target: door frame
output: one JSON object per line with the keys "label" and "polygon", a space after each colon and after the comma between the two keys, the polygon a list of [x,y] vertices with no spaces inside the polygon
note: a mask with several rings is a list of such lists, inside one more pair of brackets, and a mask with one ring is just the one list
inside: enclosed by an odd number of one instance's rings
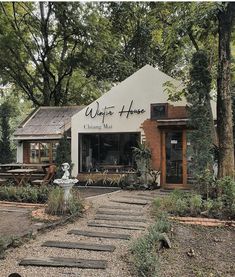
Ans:
{"label": "door frame", "polygon": [[[186,135],[187,129],[178,129],[170,128],[168,129],[162,129],[161,132],[161,183],[163,188],[173,188],[171,189],[178,188],[189,188],[189,186],[187,183],[187,137]],[[166,132],[171,132],[172,130],[172,132],[177,131],[182,133],[182,168],[183,174],[182,178],[183,180],[182,184],[166,183]]]}

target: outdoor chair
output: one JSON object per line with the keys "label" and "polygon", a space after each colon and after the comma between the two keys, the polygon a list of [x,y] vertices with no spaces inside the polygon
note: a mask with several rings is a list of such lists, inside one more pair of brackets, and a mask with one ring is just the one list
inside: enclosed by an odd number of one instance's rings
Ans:
{"label": "outdoor chair", "polygon": [[32,184],[39,185],[47,185],[51,183],[54,179],[56,171],[56,167],[55,165],[51,165],[47,168],[47,172],[44,178],[40,180],[34,180],[33,179]]}

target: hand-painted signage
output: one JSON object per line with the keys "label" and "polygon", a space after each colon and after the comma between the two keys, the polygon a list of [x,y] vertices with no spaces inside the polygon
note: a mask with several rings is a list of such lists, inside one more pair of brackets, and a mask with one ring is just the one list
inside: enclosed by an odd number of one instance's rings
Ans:
{"label": "hand-painted signage", "polygon": [[130,115],[137,114],[141,114],[145,112],[145,110],[143,109],[134,109],[132,108],[133,104],[133,100],[132,100],[129,106],[128,110],[125,110],[125,106],[124,104],[121,111],[119,111],[120,116],[123,116],[121,115],[126,114],[126,118],[130,117],[128,116]]}
{"label": "hand-painted signage", "polygon": [[[106,117],[114,115],[115,112],[114,111],[115,106],[106,106],[102,109],[100,109],[100,105],[98,101],[97,101],[95,107],[87,107],[87,109],[85,111],[85,116],[89,116],[92,118],[96,118],[94,117],[101,116],[102,118],[102,123],[104,123]],[[120,111],[118,111],[119,116],[121,117],[125,115],[127,119],[128,117],[132,115],[136,115],[143,114],[145,111],[145,109],[137,108],[139,109],[133,108],[133,100],[132,100],[127,108],[126,109],[126,105],[123,105]]]}
{"label": "hand-painted signage", "polygon": [[115,108],[113,107],[115,106],[109,106],[108,108],[106,105],[102,112],[99,106],[99,102],[96,102],[96,107],[93,111],[93,108],[87,107],[86,111],[85,112],[85,116],[90,116],[91,118],[95,118],[97,116],[102,116],[102,123],[104,123],[104,121],[105,117],[109,115],[113,115],[114,113],[111,109]]}

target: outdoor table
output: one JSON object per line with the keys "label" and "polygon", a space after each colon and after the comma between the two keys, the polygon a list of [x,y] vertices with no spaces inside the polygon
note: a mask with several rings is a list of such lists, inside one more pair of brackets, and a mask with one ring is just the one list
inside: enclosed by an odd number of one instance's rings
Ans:
{"label": "outdoor table", "polygon": [[3,171],[3,169],[8,170],[23,168],[42,168],[44,173],[46,173],[46,168],[50,166],[52,164],[47,163],[39,164],[34,163],[36,164],[17,163],[11,163],[7,164],[0,164],[0,167]]}
{"label": "outdoor table", "polygon": [[22,185],[27,184],[27,183],[31,178],[32,173],[36,171],[36,169],[30,169],[22,168],[20,169],[16,169],[8,170],[7,172],[11,174],[15,181],[17,185]]}
{"label": "outdoor table", "polygon": [[37,164],[36,163],[34,164],[30,163],[32,164],[22,164],[22,168],[42,168],[43,172],[46,173],[46,168],[47,168],[51,165],[53,165],[49,163]]}

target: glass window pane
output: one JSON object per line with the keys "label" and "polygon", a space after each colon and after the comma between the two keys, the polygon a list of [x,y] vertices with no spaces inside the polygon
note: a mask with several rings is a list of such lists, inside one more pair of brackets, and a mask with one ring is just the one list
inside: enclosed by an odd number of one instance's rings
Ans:
{"label": "glass window pane", "polygon": [[40,143],[40,155],[41,163],[49,163],[50,161],[50,143]]}
{"label": "glass window pane", "polygon": [[55,163],[56,156],[56,152],[57,146],[60,144],[57,142],[53,142],[52,145],[52,161],[50,162]]}
{"label": "glass window pane", "polygon": [[118,172],[122,170],[127,170],[133,167],[134,164],[132,152],[132,147],[136,147],[140,138],[139,133],[129,133],[109,134],[102,134],[83,134],[79,136],[81,156],[81,170],[90,172],[91,171],[98,171],[108,169],[106,170],[111,171]]}
{"label": "glass window pane", "polygon": [[166,135],[166,183],[173,184],[181,184],[183,181],[182,157],[182,132],[167,132]]}
{"label": "glass window pane", "polygon": [[39,143],[30,143],[30,163],[40,163],[39,154]]}

